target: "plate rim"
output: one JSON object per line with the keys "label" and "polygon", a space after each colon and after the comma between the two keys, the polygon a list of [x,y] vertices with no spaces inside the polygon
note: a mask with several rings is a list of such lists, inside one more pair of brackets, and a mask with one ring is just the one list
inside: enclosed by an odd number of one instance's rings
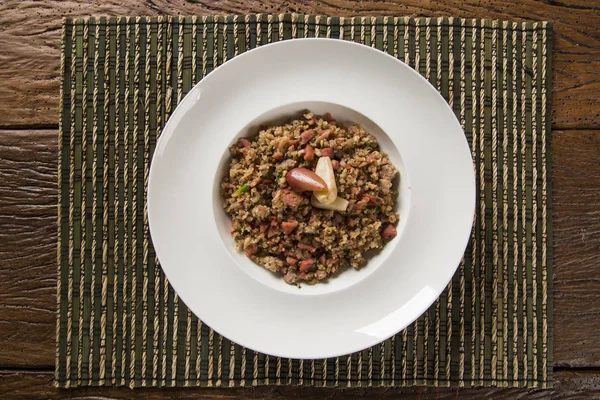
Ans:
{"label": "plate rim", "polygon": [[[463,142],[469,150],[471,164],[474,163],[467,139],[464,135],[464,130],[454,112],[438,90],[425,77],[401,60],[381,50],[356,42],[333,38],[298,38],[289,40],[283,40],[254,48],[236,56],[215,68],[201,80],[194,85],[172,112],[163,127],[161,133],[170,131],[172,135],[175,129],[171,128],[177,116],[182,113],[185,107],[186,99],[197,88],[213,79],[214,75],[234,60],[240,61],[251,54],[263,51],[268,48],[288,45],[292,42],[335,42],[339,44],[359,47],[364,50],[369,50],[375,55],[389,57],[430,87],[452,114],[453,118],[463,135]],[[413,319],[404,326],[398,329],[390,335],[383,339],[376,339],[366,347],[362,345],[354,346],[346,346],[352,350],[326,354],[317,356],[313,355],[308,356],[294,355],[256,349],[255,351],[279,357],[287,358],[308,359],[337,357],[363,350],[384,341],[397,334],[419,318],[439,297],[443,292],[460,266],[461,255],[452,269],[452,273],[441,290],[436,291],[436,296],[425,307],[419,307],[419,311]],[[161,148],[167,146],[161,134],[156,143],[155,150],[152,156],[148,178],[147,195],[148,229],[151,237],[153,232],[152,225],[152,197],[150,193],[154,191],[153,186],[153,166]],[[464,238],[461,242],[461,254],[464,254],[469,242],[476,214],[476,181],[475,170],[473,167],[471,179],[472,189],[470,229],[465,233]],[[235,340],[232,342],[253,350],[254,346],[242,345],[243,340]],[[213,327],[214,331],[227,338],[238,335],[224,334]],[[159,247],[153,240],[156,255],[160,261]],[[160,265],[167,279],[169,274],[162,263]],[[192,308],[188,306],[191,312],[203,321]],[[175,291],[175,284],[169,279]],[[185,302],[180,295],[181,300]]]}

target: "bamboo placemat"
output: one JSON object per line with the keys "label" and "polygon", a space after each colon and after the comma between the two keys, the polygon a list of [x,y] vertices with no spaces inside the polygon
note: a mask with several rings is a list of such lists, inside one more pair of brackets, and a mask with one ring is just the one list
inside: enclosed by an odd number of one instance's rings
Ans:
{"label": "bamboo placemat", "polygon": [[[248,386],[264,384],[326,386],[399,386],[422,385],[545,387],[552,384],[552,304],[550,158],[550,80],[551,26],[545,22],[510,22],[439,18],[365,17],[349,18],[295,15],[252,15],[167,18],[112,18],[66,19],[63,28],[61,66],[63,79],[60,133],[59,214],[59,268],[56,383],[62,387],[99,385],[160,386]],[[149,163],[162,127],[175,107],[194,83],[228,59],[255,46],[298,37],[331,37],[360,42],[387,52],[413,67],[441,91],[459,118],[471,148],[477,180],[477,211],[471,239],[456,275],[435,304],[407,329],[379,345],[348,356],[323,360],[292,360],[266,356],[230,343],[196,318],[177,297],[160,269],[149,235],[145,199]]]}

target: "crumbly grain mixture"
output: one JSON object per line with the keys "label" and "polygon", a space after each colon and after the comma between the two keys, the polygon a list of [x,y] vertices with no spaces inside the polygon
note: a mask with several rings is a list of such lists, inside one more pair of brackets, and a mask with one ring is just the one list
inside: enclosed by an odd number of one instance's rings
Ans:
{"label": "crumbly grain mixture", "polygon": [[[224,177],[221,186],[224,210],[233,218],[231,232],[239,250],[244,251],[253,261],[276,274],[281,274],[286,283],[295,284],[302,282],[315,283],[324,280],[349,267],[358,268],[366,264],[370,252],[380,249],[395,236],[399,216],[395,211],[398,185],[394,182],[399,172],[385,152],[381,152],[375,137],[356,125],[346,128],[337,123],[329,113],[321,117],[307,111],[303,116],[283,125],[264,128],[254,138],[243,138],[230,148],[232,158],[228,175]],[[303,167],[314,171],[319,157],[331,157],[339,196],[350,202],[344,212],[320,209],[311,205],[311,192],[294,192],[286,181],[286,175],[292,168]]]}

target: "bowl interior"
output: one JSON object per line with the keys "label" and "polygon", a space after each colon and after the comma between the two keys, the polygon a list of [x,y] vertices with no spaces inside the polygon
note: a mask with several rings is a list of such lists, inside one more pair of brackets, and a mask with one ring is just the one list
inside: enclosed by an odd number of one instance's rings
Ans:
{"label": "bowl interior", "polygon": [[359,269],[347,268],[326,281],[312,285],[302,284],[297,287],[285,283],[280,275],[275,274],[256,264],[247,257],[243,252],[237,251],[235,241],[230,233],[231,225],[231,219],[223,210],[223,199],[220,193],[220,184],[223,178],[227,174],[231,157],[227,146],[220,161],[217,174],[214,179],[212,196],[213,212],[220,236],[233,261],[239,268],[264,285],[280,291],[297,295],[315,295],[329,293],[344,289],[357,283],[376,270],[387,259],[402,236],[403,229],[409,217],[410,193],[410,179],[402,161],[401,154],[388,136],[376,123],[366,116],[347,107],[329,102],[305,101],[281,106],[268,111],[252,120],[234,137],[230,144],[234,144],[240,137],[250,137],[256,135],[260,126],[278,125],[290,119],[299,116],[302,111],[307,110],[313,111],[317,115],[322,115],[329,111],[336,120],[348,126],[355,124],[359,124],[368,132],[373,134],[378,140],[381,150],[386,152],[392,162],[399,170],[398,197],[396,201],[396,209],[400,216],[400,220],[397,227],[398,235],[371,258],[366,265]]}

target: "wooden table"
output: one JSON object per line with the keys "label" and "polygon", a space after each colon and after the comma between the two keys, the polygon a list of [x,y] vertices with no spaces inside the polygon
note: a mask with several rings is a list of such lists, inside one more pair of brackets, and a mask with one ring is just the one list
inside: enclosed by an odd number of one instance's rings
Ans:
{"label": "wooden table", "polygon": [[[359,395],[369,398],[477,398],[485,396],[496,398],[600,398],[600,222],[600,41],[600,4],[599,0],[489,1],[364,0],[300,0],[295,6],[285,6],[271,0],[206,0],[169,2],[161,0],[135,2],[130,0],[95,1],[79,4],[73,1],[15,1],[0,1],[0,397],[13,399],[82,397],[99,396],[103,398],[196,398],[209,395],[225,398],[312,398],[317,397],[345,398]],[[227,389],[161,389],[92,388],[60,390],[53,387],[55,353],[56,291],[57,179],[60,34],[62,16],[251,13],[258,13],[292,12],[339,15],[455,16],[481,18],[549,20],[554,22],[555,34],[553,61],[552,126],[554,250],[554,339],[554,367],[556,383],[553,391],[531,391],[519,389],[468,389],[459,391],[443,388],[381,389],[329,389],[278,387]]]}

